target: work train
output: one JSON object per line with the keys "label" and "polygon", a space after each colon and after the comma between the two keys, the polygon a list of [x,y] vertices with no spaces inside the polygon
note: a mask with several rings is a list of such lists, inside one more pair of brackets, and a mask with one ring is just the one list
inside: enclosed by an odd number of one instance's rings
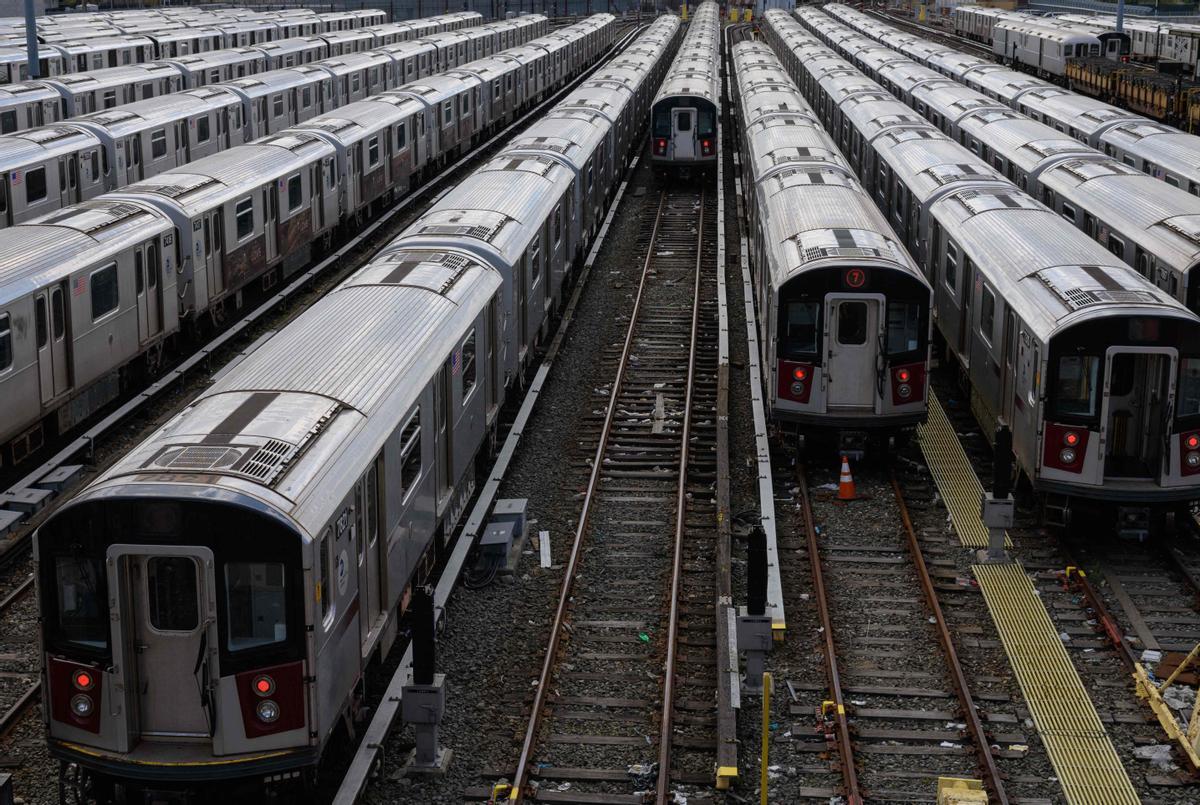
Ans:
{"label": "work train", "polygon": [[[1200,318],[922,118],[807,32],[787,13],[772,11],[763,16],[762,31],[829,131],[934,288],[934,308],[939,338],[969,384],[970,404],[988,435],[1007,427],[1017,468],[1039,492],[1050,522],[1065,522],[1081,499],[1090,511],[1116,506],[1121,529],[1145,532],[1151,513],[1195,499],[1200,493]],[[803,21],[820,12],[801,10],[796,14]]]}
{"label": "work train", "polygon": [[1193,311],[1200,314],[1200,198],[1160,182],[1096,150],[866,38],[824,14],[808,14],[804,23],[824,42],[914,110],[1028,193],[1042,202]]}
{"label": "work train", "polygon": [[699,171],[710,172],[715,170],[719,145],[717,138],[717,123],[720,113],[720,59],[721,17],[719,4],[709,0],[696,7],[679,50],[654,101],[651,112],[651,164],[660,169],[670,169],[682,172]]}
{"label": "work train", "polygon": [[[19,83],[0,86],[0,134],[6,134],[144,100],[216,83],[254,76],[265,71],[287,67],[298,67],[332,57],[353,61],[358,55],[397,45],[399,34],[389,28],[386,35],[371,29],[328,33],[230,49],[218,50]],[[457,13],[424,21],[420,28],[434,29],[420,38],[435,37],[461,63],[483,54],[467,55],[461,29],[483,22],[479,13]],[[416,27],[403,29],[405,33],[416,33]],[[384,55],[375,56],[388,62]]]}
{"label": "work train", "polygon": [[1133,50],[1129,33],[1102,26],[1078,22],[1072,19],[1036,15],[1018,11],[1009,11],[965,5],[952,9],[952,21],[956,34],[989,44],[995,57],[1007,63],[1019,65],[1038,74],[1063,78],[1066,73],[1067,58],[1100,57],[1116,61],[1128,58]]}
{"label": "work train", "polygon": [[[123,18],[105,21],[74,20],[51,24],[57,17],[41,18],[38,23],[39,77],[43,78],[191,55],[216,50],[264,45],[292,38],[322,36],[344,31],[369,29],[380,35],[412,40],[430,31],[407,22],[387,24],[385,14],[378,10],[317,14],[308,9],[231,15],[225,10],[197,12],[196,16]],[[0,85],[30,80],[24,19],[14,28],[0,27]]]}
{"label": "work train", "polygon": [[930,286],[793,83],[767,44],[744,42],[733,47],[743,182],[750,237],[750,263],[754,280],[765,397],[774,421],[794,425],[805,438],[835,428],[843,449],[855,443],[851,435],[865,431],[886,435],[923,422],[926,418],[931,294]]}
{"label": "work train", "polygon": [[[36,218],[215,153],[276,133],[343,106],[524,43],[549,31],[548,19],[541,15],[524,15],[514,19],[426,37],[359,54],[331,58],[294,68],[276,70],[77,117],[68,121],[0,137],[0,229]],[[436,27],[457,24],[456,15],[424,21]]]}
{"label": "work train", "polygon": [[[421,584],[463,512],[500,410],[561,296],[563,279],[599,227],[599,213],[615,189],[677,39],[679,20],[665,16],[561,103],[553,112],[460,184],[363,267],[274,336],[57,512],[37,532],[35,546],[45,652],[45,707],[52,755],[75,764],[98,802],[212,801],[215,785],[246,789],[311,782],[317,761],[361,704],[366,668],[390,649],[414,584]],[[599,14],[559,36],[611,42],[616,19]]]}
{"label": "work train", "polygon": [[229,308],[241,306],[244,294],[268,290],[328,247],[337,232],[349,232],[377,206],[404,194],[558,86],[606,47],[607,26],[594,22],[567,35],[551,33],[528,43],[348,105],[268,137],[209,156],[7,230],[0,242],[0,395],[7,404],[0,439],[14,462],[42,443],[46,429],[60,434],[115,397],[144,373],[155,371],[166,346],[175,336],[220,323]]}
{"label": "work train", "polygon": [[1014,70],[908,34],[841,4],[829,4],[823,7],[826,12],[854,30],[936,71],[1096,149],[1144,173],[1200,196],[1200,137],[1185,133],[1137,114]]}

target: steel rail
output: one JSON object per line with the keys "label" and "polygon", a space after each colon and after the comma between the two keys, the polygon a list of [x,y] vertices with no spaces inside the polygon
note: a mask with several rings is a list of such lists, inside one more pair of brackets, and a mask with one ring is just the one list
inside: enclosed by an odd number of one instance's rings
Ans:
{"label": "steel rail", "polygon": [[4,613],[33,589],[35,580],[34,574],[30,573],[25,580],[0,601],[0,614]]}
{"label": "steel rail", "polygon": [[41,692],[41,681],[33,683],[11,707],[0,717],[0,737],[7,736],[24,712],[39,701]]}
{"label": "steel rail", "polygon": [[525,785],[550,682],[582,551],[582,544],[604,463],[603,456],[616,412],[620,392],[632,350],[634,335],[654,253],[654,247],[662,221],[666,195],[664,190],[660,195],[659,202],[636,295],[604,418],[568,561],[564,571],[564,576],[545,654],[534,693],[534,697],[509,795],[510,801],[523,802]]}
{"label": "steel rail", "polygon": [[853,749],[841,686],[840,675],[833,635],[833,627],[820,560],[820,549],[817,539],[804,466],[798,462],[796,471],[807,538],[807,545],[814,587],[814,597],[817,604],[824,644],[825,663],[835,724],[836,738],[840,755],[845,790],[843,794],[849,805],[862,805],[863,799],[859,789]]}
{"label": "steel rail", "polygon": [[978,713],[954,645],[952,636],[942,610],[904,499],[903,493],[893,469],[888,474],[904,527],[911,556],[917,569],[926,604],[932,613],[947,664],[950,670],[958,700],[970,734],[975,742],[979,761],[994,801],[1000,805],[1006,805],[1009,801],[988,739]]}
{"label": "steel rail", "polygon": [[676,519],[673,550],[668,625],[666,634],[667,648],[660,728],[656,803],[666,805],[670,782],[676,652],[676,644],[679,616],[679,596],[681,584],[684,535],[686,528],[687,490],[687,470],[690,452],[690,433],[693,404],[693,393],[700,311],[700,297],[704,234],[704,201],[705,193],[701,191],[697,229],[697,251],[695,265],[687,381],[680,441],[681,445],[675,514]]}

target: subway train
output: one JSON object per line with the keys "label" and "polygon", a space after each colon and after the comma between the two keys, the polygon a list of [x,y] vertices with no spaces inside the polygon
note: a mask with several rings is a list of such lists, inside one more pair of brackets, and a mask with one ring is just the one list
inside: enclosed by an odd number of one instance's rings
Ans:
{"label": "subway train", "polygon": [[[317,762],[362,707],[367,668],[390,650],[414,584],[423,584],[466,507],[500,409],[542,334],[562,276],[583,251],[591,224],[582,212],[611,198],[623,164],[641,137],[620,135],[638,129],[678,37],[679,21],[663,16],[540,124],[559,137],[514,143],[473,173],[362,268],[306,310],[50,517],[36,533],[35,550],[43,626],[45,706],[51,754],[80,770],[67,784],[100,802],[210,802],[220,789],[244,793],[269,787],[288,802],[310,793]],[[555,34],[573,42],[598,33],[603,43],[613,41],[615,18],[601,14]],[[600,94],[610,102],[585,122],[572,110]],[[581,124],[594,128],[594,136],[579,140]]]}
{"label": "subway train", "polygon": [[946,76],[1113,157],[1127,165],[1200,197],[1200,138],[1134,113],[1009,68],[912,35],[842,4],[832,3],[823,7],[826,12],[854,30],[891,48]]}
{"label": "subway train", "polygon": [[6,402],[6,415],[0,425],[0,443],[14,462],[43,442],[45,431],[62,433],[114,398],[145,372],[154,373],[171,338],[221,323],[228,310],[242,306],[244,294],[266,291],[322,251],[339,231],[349,232],[372,210],[401,195],[557,87],[607,48],[611,26],[603,15],[439,75],[432,75],[347,106],[259,140],[225,150],[6,230],[0,242],[0,395]]}
{"label": "subway train", "polygon": [[771,417],[780,425],[793,426],[806,438],[838,432],[840,448],[861,447],[863,431],[879,436],[902,432],[926,419],[931,297],[931,288],[884,215],[879,210],[767,44],[744,42],[733,47],[743,182],[750,235],[750,262],[754,280],[765,397]]}
{"label": "subway train", "polygon": [[[30,220],[212,154],[270,135],[348,104],[513,47],[549,32],[548,20],[542,15],[525,15],[512,19],[391,45],[371,51],[282,68],[96,112],[59,123],[0,136],[0,228]],[[433,18],[426,23],[435,26],[452,21]]]}
{"label": "subway train", "polygon": [[[281,66],[299,66],[330,57],[348,58],[357,53],[396,44],[393,34],[377,34],[373,28],[354,31],[336,31],[307,37],[190,54],[156,61],[147,61],[0,86],[0,135],[10,133],[132,103],[214,83],[248,77]],[[483,22],[478,13],[456,13],[427,20],[419,27],[436,29],[423,36],[444,38],[455,65],[483,56],[483,52],[468,53],[460,29]]]}
{"label": "subway train", "polygon": [[651,113],[651,164],[660,169],[669,169],[680,172],[711,172],[715,170],[719,145],[717,138],[717,121],[720,115],[720,43],[722,30],[720,8],[717,3],[707,0],[695,8],[682,44],[654,101]]}
{"label": "subway train", "polygon": [[[1065,523],[1078,508],[1115,514],[1121,530],[1144,533],[1153,515],[1200,498],[1200,318],[898,100],[807,31],[789,14],[771,10],[762,19],[762,31],[874,199],[881,206],[933,286],[937,328],[945,356],[961,369],[971,407],[989,437],[1002,428],[1010,431],[1016,468],[1038,494],[1048,522]],[[797,10],[800,20],[821,12]]]}
{"label": "subway train", "polygon": [[1095,149],[899,54],[867,37],[856,34],[839,21],[821,14],[806,13],[804,23],[818,38],[845,57],[852,55],[855,65],[930,122],[1093,239],[1192,310],[1200,314],[1200,198],[1163,183]]}
{"label": "subway train", "polygon": [[[197,9],[198,14],[187,17],[128,17],[103,20],[75,20],[79,15],[63,15],[71,18],[61,23],[59,15],[38,19],[39,76],[45,78],[190,55],[209,51],[258,46],[298,37],[316,37],[348,30],[369,30],[394,42],[417,38],[433,31],[428,26],[411,21],[389,24],[383,11],[317,14],[308,9],[285,12],[251,12],[247,15],[230,15],[227,9],[210,11]],[[0,85],[30,80],[24,18],[12,28],[0,24]],[[480,14],[461,12],[462,27],[482,23]]]}

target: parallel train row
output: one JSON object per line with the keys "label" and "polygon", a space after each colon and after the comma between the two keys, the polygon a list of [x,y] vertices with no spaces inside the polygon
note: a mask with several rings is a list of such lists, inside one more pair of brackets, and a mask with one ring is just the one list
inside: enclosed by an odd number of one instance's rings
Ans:
{"label": "parallel train row", "polygon": [[340,231],[352,228],[378,204],[399,196],[556,87],[607,46],[608,25],[593,21],[588,35],[551,33],[528,43],[359,101],[249,144],[234,147],[4,231],[0,244],[0,395],[6,400],[6,415],[0,423],[0,444],[10,446],[14,460],[41,442],[45,426],[60,433],[112,399],[148,366],[154,367],[169,339],[222,317],[227,306],[241,305],[243,293],[267,288],[304,265]]}
{"label": "parallel train row", "polygon": [[[320,36],[365,29],[383,36],[398,36],[404,41],[429,32],[406,23],[388,24],[384,12],[371,10],[317,14],[308,9],[256,13],[245,9],[210,11],[195,10],[189,15],[126,15],[113,19],[85,19],[83,14],[41,18],[38,23],[39,76],[48,77],[185,56],[215,50],[261,45],[293,38]],[[14,27],[5,20],[0,20],[0,85],[30,79],[24,19]]]}
{"label": "parallel train row", "polygon": [[743,42],[733,48],[746,209],[750,225],[750,252],[759,320],[765,398],[776,422],[795,423],[804,435],[831,428],[843,430],[843,444],[851,431],[896,431],[923,422],[926,416],[931,288],[855,175],[767,44]]}
{"label": "parallel train row", "polygon": [[654,166],[682,171],[715,169],[717,161],[717,123],[720,113],[720,74],[721,16],[719,4],[710,0],[702,3],[695,9],[682,43],[653,104],[651,162]]}
{"label": "parallel train row", "polygon": [[[1200,52],[1200,26],[1126,18],[1124,33],[1116,33],[1115,17],[1066,14],[1054,17],[1036,17],[1028,13],[962,5],[953,11],[955,29],[958,34],[989,43],[998,59],[1052,79],[1086,95],[1117,104],[1193,133],[1200,133],[1200,84],[1197,73],[1197,57]],[[1104,43],[1101,47],[1070,45],[1063,47],[1049,38],[1067,36],[1077,43],[1094,38]],[[1120,59],[1097,55],[1115,47],[1118,40],[1122,49]],[[1047,33],[1044,37],[1031,37],[1021,33],[1034,28]]]}
{"label": "parallel train row", "polygon": [[804,22],[824,42],[949,136],[1079,229],[1191,309],[1200,314],[1200,198],[1163,183],[1014,110],[905,57],[821,13],[805,13]]}
{"label": "parallel train row", "polygon": [[1142,116],[1031,76],[902,31],[842,4],[827,4],[824,10],[852,29],[944,75],[1115,158],[1130,166],[1200,197],[1200,136],[1185,133]]}
{"label": "parallel train row", "polygon": [[[171,801],[212,801],[207,783],[235,779],[253,788],[264,778],[306,777],[360,697],[366,664],[392,644],[407,597],[461,514],[500,408],[562,294],[562,280],[594,230],[649,113],[650,101],[678,40],[679,20],[661,17],[629,47],[421,217],[367,265],[311,307],[49,519],[36,534],[37,573],[44,623],[46,708],[53,755],[80,763],[98,801],[145,801],[165,790],[189,794]],[[606,14],[562,35],[599,30],[611,40],[615,19]]]}
{"label": "parallel train row", "polygon": [[[413,82],[524,43],[549,31],[548,20],[542,15],[524,15],[515,19],[429,36],[366,53],[327,59],[295,68],[286,68],[147,100],[0,137],[0,229],[38,217],[204,157],[280,131],[369,96]],[[422,21],[426,25],[440,28],[458,25],[459,15]]]}
{"label": "parallel train row", "polygon": [[[762,30],[877,204],[883,208],[934,289],[934,318],[942,340],[969,382],[971,404],[981,421],[1010,430],[1016,466],[1041,495],[1048,516],[1065,519],[1082,498],[1088,508],[1118,505],[1123,526],[1143,530],[1152,512],[1200,496],[1200,335],[1200,319],[979,158],[920,117],[806,31],[788,14],[773,10],[764,16]],[[796,13],[804,20],[821,12],[803,10]]]}
{"label": "parallel train row", "polygon": [[385,54],[413,36],[440,38],[443,48],[453,53],[456,64],[484,55],[466,52],[467,43],[460,38],[463,28],[476,25],[483,21],[478,13],[457,13],[422,21],[422,25],[378,35],[371,29],[295,38],[263,44],[201,53],[0,86],[0,132],[5,134],[131,103],[287,67],[302,67],[333,56],[350,63],[374,52],[376,62],[391,65],[395,60]]}

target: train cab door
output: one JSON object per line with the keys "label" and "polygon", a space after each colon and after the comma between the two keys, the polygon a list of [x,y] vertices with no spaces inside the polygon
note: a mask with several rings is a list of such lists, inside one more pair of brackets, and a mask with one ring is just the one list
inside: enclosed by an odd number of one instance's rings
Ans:
{"label": "train cab door", "polygon": [[828,410],[872,410],[876,408],[880,350],[882,295],[864,294],[828,294],[826,298],[824,342],[826,346],[825,373],[827,387],[826,400]]}
{"label": "train cab door", "polygon": [[383,616],[385,557],[381,556],[381,547],[385,541],[380,539],[382,504],[383,497],[380,493],[383,464],[382,456],[378,456],[372,466],[355,486],[355,498],[356,545],[359,589],[364,616],[360,618],[360,644],[365,652],[369,644],[369,639],[382,626]]}
{"label": "train cab door", "polygon": [[116,591],[117,610],[112,629],[115,664],[118,690],[123,691],[131,746],[135,734],[142,740],[173,742],[212,738],[212,717],[216,711],[217,660],[216,607],[212,552],[201,546],[113,544],[107,553],[109,591]]}
{"label": "train cab door", "polygon": [[1170,404],[1174,394],[1177,353],[1174,348],[1134,347],[1109,347],[1105,357],[1100,439],[1104,447],[1104,478],[1160,478],[1169,432],[1169,422],[1173,417]]}
{"label": "train cab door", "polygon": [[35,324],[39,374],[42,402],[47,403],[68,390],[69,373],[68,368],[65,305],[65,290],[61,284],[53,287],[47,292],[39,293],[35,298]]}
{"label": "train cab door", "polygon": [[693,159],[697,156],[696,139],[696,110],[692,108],[673,108],[672,113],[672,141],[674,145],[674,158],[679,159]]}

